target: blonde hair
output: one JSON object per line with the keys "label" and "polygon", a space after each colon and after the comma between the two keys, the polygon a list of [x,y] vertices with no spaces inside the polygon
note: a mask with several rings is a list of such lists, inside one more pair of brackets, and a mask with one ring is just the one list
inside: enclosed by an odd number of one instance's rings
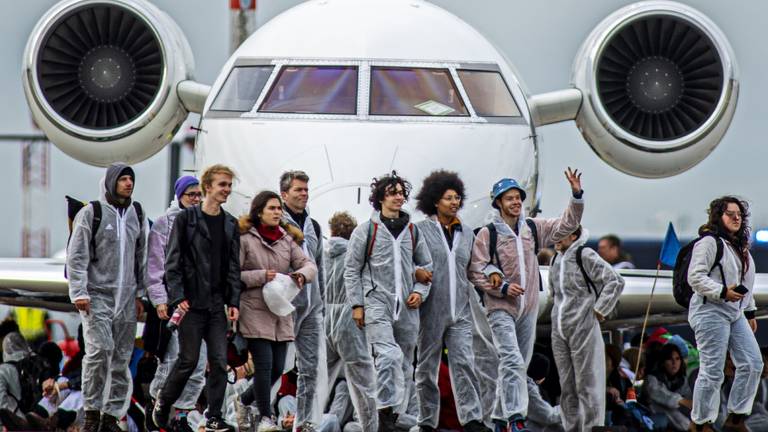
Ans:
{"label": "blonde hair", "polygon": [[212,186],[213,178],[214,174],[223,174],[228,176],[232,178],[233,180],[237,178],[235,172],[230,168],[222,164],[214,164],[214,165],[207,167],[203,172],[200,178],[200,184],[203,196],[206,196],[206,187]]}

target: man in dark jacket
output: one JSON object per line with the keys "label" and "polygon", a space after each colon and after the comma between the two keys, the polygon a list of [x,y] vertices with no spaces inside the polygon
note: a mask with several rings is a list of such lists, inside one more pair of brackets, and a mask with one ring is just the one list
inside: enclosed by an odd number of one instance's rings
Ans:
{"label": "man in dark jacket", "polygon": [[208,405],[206,431],[221,432],[235,429],[224,422],[221,411],[226,387],[226,369],[227,365],[226,348],[227,318],[231,321],[238,320],[240,293],[239,236],[236,219],[221,208],[229,196],[235,174],[230,168],[222,165],[213,165],[205,170],[201,178],[201,185],[204,197],[202,204],[184,210],[175,219],[167,248],[166,265],[166,284],[169,304],[185,314],[178,327],[180,352],[179,358],[158,397],[153,413],[153,419],[156,425],[167,429],[171,404],[179,397],[197,364],[202,340],[207,344],[209,371],[207,382]]}

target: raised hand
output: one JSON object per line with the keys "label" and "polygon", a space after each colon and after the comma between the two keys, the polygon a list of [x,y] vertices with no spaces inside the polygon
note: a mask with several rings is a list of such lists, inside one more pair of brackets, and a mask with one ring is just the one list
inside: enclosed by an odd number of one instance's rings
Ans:
{"label": "raised hand", "polygon": [[582,190],[581,183],[581,177],[582,173],[580,173],[578,169],[571,170],[569,166],[564,173],[571,187],[573,194],[578,194]]}

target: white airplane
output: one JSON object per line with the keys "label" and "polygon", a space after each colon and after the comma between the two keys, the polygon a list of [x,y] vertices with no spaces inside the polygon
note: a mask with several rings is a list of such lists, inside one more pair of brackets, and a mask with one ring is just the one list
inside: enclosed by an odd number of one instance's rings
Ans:
{"label": "white airplane", "polygon": [[[586,39],[574,60],[571,85],[561,91],[529,96],[509,60],[487,38],[457,16],[423,0],[310,0],[283,13],[259,29],[232,54],[211,86],[194,81],[194,63],[190,47],[180,29],[169,16],[145,0],[64,0],[48,11],[33,30],[24,54],[23,84],[36,123],[59,149],[82,162],[102,167],[114,161],[139,162],[157,153],[170,141],[190,111],[201,114],[195,153],[196,170],[218,162],[234,167],[239,177],[228,209],[237,215],[246,212],[250,198],[261,189],[276,189],[279,175],[287,169],[304,169],[310,176],[311,215],[323,223],[336,210],[345,209],[364,221],[371,212],[367,199],[371,178],[395,169],[416,185],[434,168],[458,171],[468,188],[462,218],[471,225],[481,225],[490,207],[489,186],[500,177],[516,177],[528,190],[528,214],[537,213],[539,199],[538,127],[573,119],[590,147],[608,164],[630,175],[655,179],[680,173],[699,163],[717,146],[729,126],[737,104],[739,84],[734,54],[724,34],[709,18],[689,6],[664,0],[631,4],[603,19]],[[60,266],[44,261],[8,260],[0,265],[0,289],[13,296],[1,301],[28,303],[34,290],[47,298],[37,300],[50,307],[68,301]],[[629,323],[644,311],[653,278],[643,271],[626,273],[628,281],[617,323]],[[668,271],[660,281],[653,314],[666,322],[683,312],[672,300]],[[759,278],[758,302],[767,295],[765,278]],[[542,295],[542,319],[549,299]]]}

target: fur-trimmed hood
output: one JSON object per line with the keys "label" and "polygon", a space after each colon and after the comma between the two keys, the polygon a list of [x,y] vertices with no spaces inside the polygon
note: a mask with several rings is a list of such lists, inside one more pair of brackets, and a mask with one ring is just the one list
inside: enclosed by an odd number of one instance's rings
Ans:
{"label": "fur-trimmed hood", "polygon": [[[295,226],[291,224],[281,221],[279,226],[289,235],[293,238],[296,243],[300,245],[304,242],[304,234]],[[255,225],[252,221],[249,215],[242,215],[238,220],[239,230],[241,234],[245,234],[252,229],[256,229]]]}

